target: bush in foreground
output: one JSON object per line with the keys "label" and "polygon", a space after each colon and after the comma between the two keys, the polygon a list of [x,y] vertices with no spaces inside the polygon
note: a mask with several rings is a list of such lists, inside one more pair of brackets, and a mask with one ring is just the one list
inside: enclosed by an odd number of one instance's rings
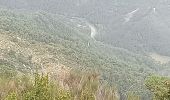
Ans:
{"label": "bush in foreground", "polygon": [[113,88],[106,86],[100,85],[99,79],[97,75],[95,74],[85,75],[81,75],[71,74],[68,79],[65,79],[64,82],[64,87],[59,84],[56,82],[50,79],[48,75],[41,75],[37,73],[34,76],[34,81],[32,81],[29,77],[25,76],[24,76],[20,78],[15,78],[11,80],[5,81],[8,83],[3,86],[8,85],[9,85],[9,87],[7,86],[3,88],[3,89],[7,90],[5,92],[1,91],[1,99],[8,100],[118,100],[118,98],[119,98],[115,88]]}

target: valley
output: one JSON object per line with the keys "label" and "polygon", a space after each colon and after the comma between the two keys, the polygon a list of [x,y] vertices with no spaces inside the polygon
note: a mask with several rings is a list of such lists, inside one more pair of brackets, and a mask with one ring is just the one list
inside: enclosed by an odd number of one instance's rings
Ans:
{"label": "valley", "polygon": [[[162,93],[169,98],[166,94],[170,91],[168,85],[169,79],[163,76],[170,76],[170,62],[170,33],[170,19],[169,6],[170,2],[166,0],[106,0],[42,0],[38,1],[34,0],[0,0],[0,98],[15,97],[23,92],[23,96],[19,95],[19,98],[23,97],[36,100],[35,93],[40,90],[44,91],[39,96],[37,100],[41,100],[40,98],[43,93],[53,95],[50,100],[82,100],[87,96],[86,100],[114,100],[139,100],[151,100],[155,96],[162,98]],[[53,90],[51,83],[55,86],[61,90]],[[67,99],[60,99],[63,97],[67,97]],[[29,82],[25,80],[29,77]],[[55,91],[55,94],[54,94],[50,91]],[[8,88],[8,84],[12,89]],[[157,86],[161,88],[154,88]]]}
{"label": "valley", "polygon": [[[81,28],[77,27],[77,23],[73,23],[69,21],[69,19],[62,16],[56,15],[51,15],[47,13],[43,12],[36,12],[33,14],[18,13],[16,11],[2,10],[0,12],[0,17],[1,39],[0,43],[1,57],[1,65],[9,66],[10,69],[0,69],[14,72],[27,73],[33,73],[36,67],[43,72],[48,72],[52,73],[61,79],[62,74],[69,72],[70,69],[84,70],[94,70],[100,73],[103,82],[107,81],[110,84],[115,84],[119,90],[122,96],[129,91],[134,91],[142,95],[146,98],[146,94],[141,94],[143,91],[147,91],[143,85],[143,81],[146,76],[151,73],[157,73],[157,69],[162,67],[158,64],[154,63],[151,59],[145,56],[133,53],[127,50],[113,47],[109,45],[99,42],[95,41],[91,36],[91,27]],[[134,88],[130,88],[133,84]]]}

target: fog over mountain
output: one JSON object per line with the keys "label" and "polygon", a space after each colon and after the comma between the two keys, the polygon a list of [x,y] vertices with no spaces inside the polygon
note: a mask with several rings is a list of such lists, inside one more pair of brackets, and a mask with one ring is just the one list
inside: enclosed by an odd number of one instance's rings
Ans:
{"label": "fog over mountain", "polygon": [[[48,100],[43,98],[44,91],[50,90],[43,87],[40,88],[33,83],[25,84],[25,80],[21,80],[21,76],[29,74],[28,76],[32,77],[34,72],[50,73],[48,78],[59,82],[59,87],[62,87],[61,97],[68,97],[60,100],[150,100],[154,98],[159,98],[155,100],[169,100],[169,96],[166,95],[170,92],[168,83],[170,79],[151,76],[152,75],[170,76],[169,69],[170,71],[170,0],[0,0],[0,81],[5,81],[0,86],[6,89],[0,88],[0,99],[10,100],[12,99],[4,99],[7,97],[14,97],[23,99],[29,97],[36,100]],[[58,94],[54,94],[50,91],[51,100],[58,100],[60,94],[57,89],[53,91],[57,91]],[[5,85],[5,82],[9,82],[13,86],[17,86],[10,91]],[[39,99],[35,99],[35,93],[36,90],[42,89]],[[113,85],[114,90],[112,91],[110,87],[108,90],[104,90],[106,83],[109,87]],[[40,81],[43,83],[43,75],[41,80],[36,80],[37,76],[35,76],[35,81]],[[93,71],[87,74],[87,79],[84,73],[87,72]],[[71,95],[67,95],[67,89],[68,91]],[[96,85],[96,81],[101,85]],[[22,85],[19,80],[23,81]],[[19,88],[23,86],[23,90]],[[13,94],[9,94],[12,90]],[[24,92],[24,95],[19,95]],[[31,88],[34,90],[30,92]]]}
{"label": "fog over mountain", "polygon": [[39,10],[43,10],[48,12],[60,14],[71,17],[77,17],[84,18],[94,24],[99,31],[97,36],[95,36],[96,40],[97,40],[111,44],[114,46],[128,49],[129,50],[147,52],[156,52],[163,55],[170,55],[170,49],[168,49],[170,46],[169,35],[170,37],[170,23],[169,19],[170,15],[169,11],[170,9],[170,1],[166,0],[106,0],[51,0],[1,0],[0,4],[6,8],[16,9]]}

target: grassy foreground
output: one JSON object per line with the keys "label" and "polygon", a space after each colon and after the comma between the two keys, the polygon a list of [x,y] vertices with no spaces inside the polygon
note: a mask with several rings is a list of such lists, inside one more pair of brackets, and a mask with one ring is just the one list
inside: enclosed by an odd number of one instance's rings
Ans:
{"label": "grassy foreground", "polygon": [[119,98],[118,94],[115,88],[104,85],[101,85],[99,78],[100,77],[96,74],[92,74],[80,75],[73,73],[66,79],[60,82],[58,82],[54,80],[48,75],[46,75],[35,73],[33,79],[31,79],[31,76],[23,75],[19,77],[12,78],[1,78],[0,87],[0,96],[1,100],[118,100]]}

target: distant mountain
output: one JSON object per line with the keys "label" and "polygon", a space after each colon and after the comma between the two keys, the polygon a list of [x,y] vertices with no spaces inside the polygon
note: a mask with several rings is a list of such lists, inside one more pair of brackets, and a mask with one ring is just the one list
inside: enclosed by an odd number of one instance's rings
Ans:
{"label": "distant mountain", "polygon": [[102,0],[37,0],[9,0],[3,1],[5,0],[0,0],[0,5],[5,8],[18,9],[24,9],[32,11],[42,10],[57,14],[61,14],[66,16],[84,18],[92,23],[96,26],[98,30],[98,34],[95,38],[96,40],[111,44],[114,46],[124,48],[132,51],[145,53],[143,52],[156,52],[160,54],[170,56],[170,43],[169,36],[170,28],[169,30],[170,24],[170,12],[169,14],[170,6],[169,7],[170,1],[166,0],[106,0],[108,1]]}
{"label": "distant mountain", "polygon": [[[115,25],[109,30],[113,32],[108,35],[102,35],[101,38],[104,38],[103,41],[107,41],[107,42],[119,47],[126,48],[130,50],[136,50],[140,51],[141,50],[149,52],[155,52],[166,55],[169,55],[170,49],[168,49],[169,47],[170,42],[168,37],[170,36],[169,32],[170,32],[169,26],[170,24],[168,22],[169,19],[165,19],[160,12],[150,8],[147,11],[143,11],[138,8],[138,10],[137,11],[136,9],[129,13],[125,16],[124,17],[124,21],[123,18],[116,22],[113,22],[112,25]],[[132,14],[133,15],[128,15],[128,14]],[[136,10],[136,12],[132,12],[135,11]]]}

